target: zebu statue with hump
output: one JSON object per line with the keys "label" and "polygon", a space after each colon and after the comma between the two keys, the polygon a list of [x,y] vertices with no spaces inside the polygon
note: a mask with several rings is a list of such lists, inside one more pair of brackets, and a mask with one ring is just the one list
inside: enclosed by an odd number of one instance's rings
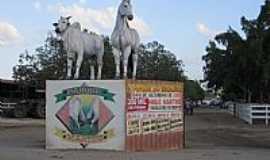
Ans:
{"label": "zebu statue with hump", "polygon": [[[81,25],[77,22],[70,24],[70,20],[71,16],[68,17],[61,17],[58,21],[58,23],[54,23],[56,33],[60,36],[63,41],[64,47],[64,49],[67,53],[67,78],[70,79],[72,78],[72,72],[73,60],[74,62],[77,55],[76,67],[76,71],[74,77],[76,79],[78,79],[80,75],[80,69],[83,61],[86,57],[88,58],[96,55],[98,67],[98,72],[97,79],[101,79],[101,75],[103,63],[104,47],[104,43],[103,38],[97,35],[92,33],[88,33],[85,31],[81,31]],[[91,79],[95,79],[95,74],[94,67],[95,66],[91,65]]]}
{"label": "zebu statue with hump", "polygon": [[129,58],[132,54],[132,58],[133,70],[132,76],[134,80],[136,78],[136,74],[138,58],[138,54],[140,42],[140,38],[139,35],[136,30],[129,27],[128,20],[132,21],[134,17],[132,9],[131,1],[129,0],[122,0],[122,1],[118,9],[117,19],[116,21],[116,25],[111,36],[116,69],[116,73],[115,78],[118,79],[120,78],[120,61],[122,57],[123,65],[123,78],[127,79],[128,63]]}

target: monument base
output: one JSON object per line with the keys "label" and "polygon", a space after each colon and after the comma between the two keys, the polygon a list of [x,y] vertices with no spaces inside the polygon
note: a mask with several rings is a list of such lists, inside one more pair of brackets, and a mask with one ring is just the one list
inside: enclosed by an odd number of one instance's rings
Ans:
{"label": "monument base", "polygon": [[183,115],[183,84],[179,82],[145,81],[115,80],[81,81],[69,80],[67,81],[47,81],[46,88],[46,148],[51,149],[92,149],[105,150],[128,151],[148,151],[173,150],[182,149],[184,142],[184,130],[183,126],[184,122]]}

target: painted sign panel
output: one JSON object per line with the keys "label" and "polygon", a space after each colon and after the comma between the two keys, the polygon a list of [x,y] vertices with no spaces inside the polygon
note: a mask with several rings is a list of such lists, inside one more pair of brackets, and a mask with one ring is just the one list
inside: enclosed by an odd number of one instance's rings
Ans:
{"label": "painted sign panel", "polygon": [[125,148],[125,90],[125,81],[47,81],[46,96],[46,138],[47,148],[54,149],[78,149],[82,148],[97,149],[120,150],[124,150]]}
{"label": "painted sign panel", "polygon": [[[127,90],[126,123],[127,144],[126,146],[129,151],[136,151],[145,150],[143,151],[154,150],[176,148],[180,148],[183,143],[181,141],[183,133],[183,84],[176,82],[143,81],[127,81]],[[166,144],[163,145],[158,143],[164,138],[168,145]],[[145,148],[147,141],[151,141],[149,147]],[[169,147],[170,143],[176,143],[175,145],[173,144]],[[154,149],[159,145],[158,149]],[[143,142],[139,145],[137,144]]]}

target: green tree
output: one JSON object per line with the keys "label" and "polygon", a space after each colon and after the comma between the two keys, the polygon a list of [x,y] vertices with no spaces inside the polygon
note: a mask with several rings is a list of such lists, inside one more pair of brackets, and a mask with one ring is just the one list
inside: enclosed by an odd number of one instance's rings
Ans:
{"label": "green tree", "polygon": [[48,79],[52,80],[63,79],[64,77],[66,65],[65,61],[66,57],[66,55],[63,49],[61,41],[59,41],[55,38],[53,37],[49,34],[45,42],[44,46],[39,47],[36,49],[34,54],[30,54],[27,50],[25,53],[21,54],[18,61],[18,65],[16,65],[13,69],[13,78],[16,80],[44,80]]}
{"label": "green tree", "polygon": [[17,64],[14,68],[13,66],[13,78],[17,80],[24,81],[29,81],[33,79],[34,78],[34,74],[38,71],[38,68],[36,64],[36,57],[32,55],[31,56],[27,50],[24,51],[24,52],[20,54],[18,62],[18,66]]}
{"label": "green tree", "polygon": [[139,56],[138,73],[137,77],[139,78],[137,79],[152,80],[157,80],[178,81],[183,80],[187,77],[184,76],[183,66],[183,62],[180,60],[178,60],[176,56],[170,51],[165,49],[165,46],[156,41],[143,45],[141,45],[141,50]]}
{"label": "green tree", "polygon": [[242,29],[245,35],[244,37],[241,37],[239,33],[230,27],[226,32],[216,36],[214,41],[211,41],[206,49],[207,53],[203,58],[206,64],[204,67],[205,80],[208,84],[208,87],[216,91],[222,89],[223,97],[231,99],[240,99],[249,102],[264,102],[270,99],[269,91],[270,87],[269,81],[270,79],[270,39],[270,2],[266,0],[260,11],[259,15],[256,19],[250,20],[244,17],[241,18]]}
{"label": "green tree", "polygon": [[197,81],[189,80],[187,80],[186,79],[184,87],[185,89],[184,95],[185,93],[185,98],[195,102],[202,101],[205,97],[205,92],[200,85],[201,84]]}

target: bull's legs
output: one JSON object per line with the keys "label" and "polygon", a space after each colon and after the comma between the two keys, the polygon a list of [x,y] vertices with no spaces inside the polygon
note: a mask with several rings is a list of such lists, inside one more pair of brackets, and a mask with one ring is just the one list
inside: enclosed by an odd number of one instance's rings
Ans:
{"label": "bull's legs", "polygon": [[127,76],[128,67],[128,63],[129,57],[131,53],[131,47],[128,47],[124,49],[123,57],[124,55],[123,60],[123,66],[124,70],[123,77],[125,79],[129,78]]}
{"label": "bull's legs", "polygon": [[137,52],[136,52],[132,55],[133,57],[132,56],[133,66],[133,72],[132,77],[134,81],[136,78],[137,70],[138,56]]}
{"label": "bull's legs", "polygon": [[90,66],[90,70],[91,74],[90,72],[90,78],[91,80],[95,80],[95,69],[94,65],[92,65]]}
{"label": "bull's legs", "polygon": [[116,68],[115,79],[120,79],[120,57],[121,53],[118,49],[114,48],[113,47],[113,51],[115,63]]}
{"label": "bull's legs", "polygon": [[73,59],[72,57],[67,57],[67,79],[71,79],[72,75],[72,71]]}
{"label": "bull's legs", "polygon": [[79,79],[79,76],[81,65],[83,61],[83,52],[79,53],[78,52],[78,56],[76,64],[76,70],[75,77],[73,78],[78,79]]}
{"label": "bull's legs", "polygon": [[98,74],[97,79],[100,80],[101,80],[102,74],[102,64],[99,64],[98,67]]}
{"label": "bull's legs", "polygon": [[101,80],[102,76],[102,72],[103,62],[103,54],[99,54],[98,59],[97,57],[98,71],[97,79],[100,80]]}

